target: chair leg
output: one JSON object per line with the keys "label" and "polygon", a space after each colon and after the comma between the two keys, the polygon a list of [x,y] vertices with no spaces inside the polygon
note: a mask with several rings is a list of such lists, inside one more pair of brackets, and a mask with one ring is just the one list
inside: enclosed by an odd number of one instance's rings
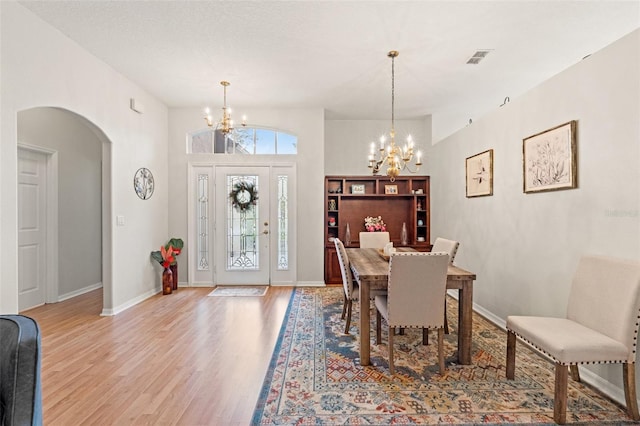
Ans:
{"label": "chair leg", "polygon": [[422,341],[423,345],[427,345],[429,344],[428,337],[428,333],[429,329],[423,327],[422,330],[423,338],[422,336]]}
{"label": "chair leg", "polygon": [[389,371],[391,375],[395,375],[394,362],[394,357],[393,346],[394,348],[393,339],[393,327],[389,326],[388,329],[389,338],[388,339],[388,343],[389,365]]}
{"label": "chair leg", "polygon": [[438,355],[440,374],[443,375],[445,374],[445,370],[444,349],[444,329],[442,328],[438,328]]}
{"label": "chair leg", "polygon": [[638,408],[636,393],[635,380],[635,363],[623,363],[623,377],[625,396],[626,401],[627,411],[630,417],[635,421],[640,420],[640,414]]}
{"label": "chair leg", "polygon": [[510,380],[514,380],[515,374],[515,365],[516,343],[516,334],[508,330],[507,337],[507,344],[506,367],[506,378]]}
{"label": "chair leg", "polygon": [[446,299],[445,297],[444,312],[444,331],[448,336],[449,332],[448,322],[447,315],[447,306]]}
{"label": "chair leg", "polygon": [[381,342],[381,327],[382,317],[379,311],[376,308],[376,344],[380,344]]}
{"label": "chair leg", "polygon": [[571,377],[573,381],[580,382],[580,376],[578,368],[578,365],[573,364],[569,366],[569,370]]}
{"label": "chair leg", "polygon": [[349,334],[350,324],[351,320],[352,306],[352,300],[349,300],[347,304],[347,316],[346,321],[344,334]]}
{"label": "chair leg", "polygon": [[567,366],[557,363],[555,365],[555,380],[554,403],[554,421],[558,424],[566,424],[567,395],[568,377],[568,370]]}
{"label": "chair leg", "polygon": [[348,300],[346,294],[347,293],[342,294],[344,295],[343,307],[342,312],[341,319],[345,320],[345,316],[347,308]]}

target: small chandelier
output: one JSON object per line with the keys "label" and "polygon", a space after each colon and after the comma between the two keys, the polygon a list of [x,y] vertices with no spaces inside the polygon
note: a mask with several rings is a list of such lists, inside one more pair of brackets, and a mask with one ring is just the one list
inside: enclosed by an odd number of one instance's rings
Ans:
{"label": "small chandelier", "polygon": [[416,152],[415,170],[411,170],[410,163],[414,154],[414,142],[411,135],[408,136],[404,147],[400,148],[395,143],[395,129],[394,125],[395,117],[394,109],[395,97],[395,75],[394,64],[395,58],[399,55],[399,51],[390,51],[387,56],[391,58],[392,62],[392,73],[391,120],[390,141],[387,145],[385,136],[381,136],[378,149],[379,158],[376,158],[376,144],[372,141],[368,162],[368,167],[372,169],[373,175],[377,175],[383,163],[387,163],[386,173],[392,183],[402,170],[407,170],[411,173],[416,173],[422,164],[421,159],[422,153],[419,151]]}
{"label": "small chandelier", "polygon": [[[231,108],[227,107],[226,100],[226,89],[231,83],[227,81],[221,81],[220,83],[223,87],[224,92],[223,115],[221,120],[215,123],[210,113],[210,109],[208,108],[205,109],[205,115],[204,119],[209,127],[214,127],[219,130],[225,135],[226,135],[234,130],[234,123],[231,117]],[[242,126],[246,126],[246,116],[243,116],[242,121]]]}

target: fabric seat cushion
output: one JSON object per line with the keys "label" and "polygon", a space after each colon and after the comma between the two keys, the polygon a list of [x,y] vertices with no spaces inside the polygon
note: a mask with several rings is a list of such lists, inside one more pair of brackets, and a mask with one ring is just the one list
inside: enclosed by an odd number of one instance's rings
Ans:
{"label": "fabric seat cushion", "polygon": [[519,336],[552,357],[558,362],[566,365],[590,362],[623,362],[627,360],[630,349],[623,344],[605,335],[566,318],[560,318],[525,316],[507,316],[506,328]]}
{"label": "fabric seat cushion", "polygon": [[388,296],[386,295],[377,295],[374,299],[375,306],[376,308],[383,318],[388,318],[388,310],[387,306],[388,300]]}

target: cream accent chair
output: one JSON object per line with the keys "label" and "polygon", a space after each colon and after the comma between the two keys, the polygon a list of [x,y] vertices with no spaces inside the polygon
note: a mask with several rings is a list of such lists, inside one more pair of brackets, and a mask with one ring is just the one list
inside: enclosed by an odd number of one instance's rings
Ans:
{"label": "cream accent chair", "polygon": [[359,232],[359,238],[360,248],[384,248],[386,244],[390,242],[389,232]]}
{"label": "cream accent chair", "polygon": [[[449,256],[449,262],[452,266],[459,247],[459,242],[457,241],[447,239],[438,237],[434,242],[432,247],[431,252],[446,252]],[[446,312],[446,300],[445,303],[445,316],[444,318],[445,324],[444,328],[445,334],[449,334],[449,330],[447,317]]]}
{"label": "cream accent chair", "polygon": [[635,389],[635,363],[640,311],[640,262],[597,256],[586,256],[581,259],[572,283],[568,304],[566,318],[557,318],[526,316],[507,316],[507,336],[506,379],[514,379],[516,336],[552,358],[555,363],[554,421],[560,425],[566,422],[568,367],[574,380],[579,381],[578,364],[599,363],[622,363],[625,395],[628,414],[636,421],[640,420]]}
{"label": "cream accent chair", "polygon": [[[338,238],[334,238],[334,242],[336,249],[338,260],[340,265],[344,291],[344,301],[341,319],[346,319],[345,329],[344,333],[349,334],[353,301],[359,301],[359,287],[357,283],[353,278],[349,259],[343,243]],[[371,290],[370,295],[370,300],[373,300],[376,295],[386,294],[386,290]],[[368,304],[367,304],[366,308],[370,308]]]}
{"label": "cream accent chair", "polygon": [[443,253],[415,252],[398,252],[390,255],[387,296],[380,295],[375,297],[376,317],[376,344],[381,343],[381,318],[385,319],[388,325],[388,333],[389,371],[392,376],[395,372],[393,358],[393,336],[395,327],[404,328],[438,329],[438,361],[441,375],[445,372],[444,351],[444,301],[446,290],[448,255]]}

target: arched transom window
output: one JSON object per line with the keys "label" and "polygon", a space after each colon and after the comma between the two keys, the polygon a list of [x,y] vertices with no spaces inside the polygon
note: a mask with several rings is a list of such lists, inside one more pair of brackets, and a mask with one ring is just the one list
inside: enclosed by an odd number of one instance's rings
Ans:
{"label": "arched transom window", "polygon": [[280,130],[254,127],[241,127],[225,135],[219,130],[204,129],[189,133],[187,137],[187,154],[207,154],[216,153],[254,155],[286,155],[297,154],[297,136]]}

